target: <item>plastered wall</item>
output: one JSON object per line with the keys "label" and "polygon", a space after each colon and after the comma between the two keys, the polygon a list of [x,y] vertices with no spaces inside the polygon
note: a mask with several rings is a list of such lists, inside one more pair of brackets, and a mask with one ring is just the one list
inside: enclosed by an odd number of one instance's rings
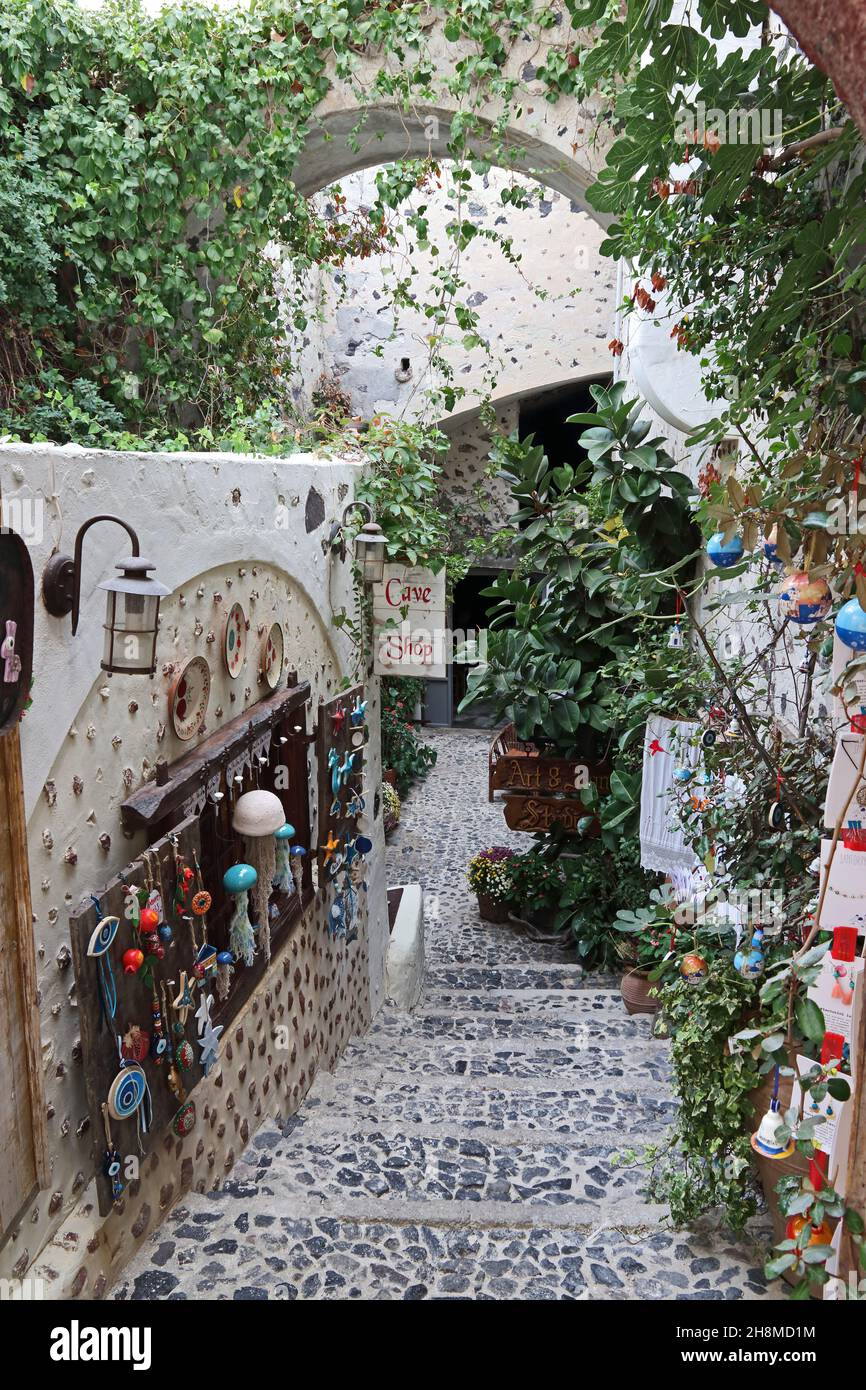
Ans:
{"label": "plastered wall", "polygon": [[[121,529],[107,524],[93,528],[85,541],[80,629],[73,639],[70,620],[51,618],[37,599],[33,699],[21,727],[51,1175],[50,1187],[31,1204],[0,1253],[0,1275],[37,1276],[51,1297],[100,1295],[147,1232],[185,1189],[206,1190],[223,1180],[264,1114],[287,1117],[300,1103],[319,1067],[332,1067],[351,1035],[363,1030],[382,1000],[387,925],[381,820],[364,823],[374,840],[358,940],[350,945],[327,938],[321,892],[226,1035],[219,1065],[195,1091],[199,1122],[188,1138],[157,1140],[115,1212],[104,1222],[97,1213],[90,1173],[92,1139],[84,1094],[75,980],[69,953],[68,913],[134,858],[144,842],[123,832],[118,807],[164,757],[170,762],[269,692],[258,676],[260,645],[270,624],[279,619],[284,629],[286,666],[312,685],[312,709],[356,676],[355,651],[331,624],[332,613],[352,604],[350,569],[329,552],[326,536],[352,492],[360,467],[308,456],[276,461],[229,455],[119,454],[68,447],[0,445],[0,485],[6,505],[15,499],[34,523],[29,540],[37,583],[52,549],[70,552],[80,523],[98,512],[118,513],[138,530],[141,548],[172,593],[162,602],[156,676],[107,677],[100,670],[105,595],[95,588],[130,546]],[[194,740],[180,743],[170,726],[167,693],[181,663],[199,652],[207,657],[213,679],[205,729]],[[250,621],[245,669],[235,681],[225,671],[221,650],[224,615],[239,600]],[[376,682],[363,671],[370,699],[367,786],[379,784]],[[315,838],[316,766],[311,752],[309,786]],[[287,1029],[288,1047],[274,1045],[278,1028]]]}
{"label": "plastered wall", "polygon": [[[514,266],[481,234],[461,252],[459,272],[470,288],[467,301],[479,316],[478,334],[488,339],[497,374],[494,398],[503,399],[611,368],[607,346],[614,307],[615,266],[598,252],[605,231],[565,195],[497,169],[474,177],[461,207],[449,193],[447,163],[442,169],[441,184],[412,196],[411,205],[426,203],[430,243],[440,248],[439,258],[417,248],[410,237],[398,250],[367,261],[349,261],[344,269],[322,277],[321,370],[335,374],[351,399],[353,411],[367,420],[378,412],[418,415],[424,405],[424,386],[431,383],[425,368],[431,321],[421,312],[393,308],[392,286],[414,270],[413,293],[421,306],[436,299],[433,270],[452,250],[444,228],[458,215],[483,231],[513,238]],[[454,329],[443,352],[454,368],[454,384],[468,393],[454,408],[461,414],[483,395],[487,357],[481,348],[465,350],[462,333]],[[376,168],[343,178],[341,185],[349,210],[374,202]],[[502,202],[502,192],[515,181],[531,193],[531,206],[522,210]],[[412,363],[412,379],[401,383],[394,376],[404,356]],[[318,196],[325,210],[333,209],[328,190]]]}

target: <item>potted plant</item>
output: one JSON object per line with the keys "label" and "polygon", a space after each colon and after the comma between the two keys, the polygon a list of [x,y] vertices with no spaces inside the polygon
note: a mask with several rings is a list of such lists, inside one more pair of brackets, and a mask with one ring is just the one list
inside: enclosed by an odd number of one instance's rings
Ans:
{"label": "potted plant", "polygon": [[510,865],[515,856],[513,851],[505,847],[495,846],[483,850],[475,854],[468,865],[467,876],[470,888],[477,895],[480,916],[485,920],[502,923],[509,920]]}
{"label": "potted plant", "polygon": [[392,832],[400,822],[401,804],[399,795],[391,782],[384,779],[380,790],[383,812],[383,827],[386,835]]}
{"label": "potted plant", "polygon": [[650,892],[650,906],[631,911],[619,910],[612,927],[626,937],[619,952],[621,959],[633,962],[621,979],[620,990],[628,1014],[644,1013],[655,1014],[661,1007],[653,987],[663,971],[671,950],[675,898],[671,889],[664,886]]}
{"label": "potted plant", "polygon": [[509,864],[510,884],[507,901],[515,916],[523,917],[533,926],[549,929],[553,924],[553,914],[560,905],[565,882],[565,876],[560,862],[533,851],[513,856]]}

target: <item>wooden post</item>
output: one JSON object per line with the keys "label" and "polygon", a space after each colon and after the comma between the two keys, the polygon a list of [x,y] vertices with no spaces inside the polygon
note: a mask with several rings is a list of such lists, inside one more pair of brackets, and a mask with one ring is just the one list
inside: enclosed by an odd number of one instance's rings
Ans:
{"label": "wooden post", "polygon": [[0,1051],[0,1102],[4,1122],[0,1127],[0,1235],[5,1234],[34,1191],[48,1185],[49,1173],[34,942],[19,731],[17,725],[0,738],[0,804],[6,812],[0,821],[0,994],[4,1029],[8,1031]]}

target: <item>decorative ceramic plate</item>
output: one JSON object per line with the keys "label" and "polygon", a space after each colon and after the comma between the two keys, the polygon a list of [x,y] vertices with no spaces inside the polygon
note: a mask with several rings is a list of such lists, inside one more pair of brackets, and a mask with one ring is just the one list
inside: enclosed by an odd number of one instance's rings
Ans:
{"label": "decorative ceramic plate", "polygon": [[246,619],[241,603],[235,603],[230,609],[227,619],[224,637],[223,650],[226,668],[231,678],[236,679],[240,674],[244,663],[246,650]]}
{"label": "decorative ceramic plate", "polygon": [[191,739],[199,731],[203,724],[209,700],[211,677],[210,669],[205,656],[197,655],[185,665],[170,693],[169,702],[171,723],[177,737],[184,741]]}
{"label": "decorative ceramic plate", "polygon": [[284,639],[282,627],[279,622],[275,622],[271,627],[264,642],[262,656],[262,668],[265,681],[270,690],[276,690],[281,680],[284,658]]}

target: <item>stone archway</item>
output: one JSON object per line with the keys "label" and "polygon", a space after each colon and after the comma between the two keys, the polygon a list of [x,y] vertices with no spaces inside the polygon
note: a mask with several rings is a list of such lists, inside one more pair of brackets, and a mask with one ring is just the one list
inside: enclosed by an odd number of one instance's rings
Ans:
{"label": "stone archway", "polygon": [[[363,53],[349,81],[337,74],[332,60],[327,70],[329,90],[317,109],[295,173],[295,184],[307,197],[359,169],[412,157],[453,158],[453,149],[448,149],[453,119],[468,109],[450,97],[446,81],[459,62],[477,50],[465,41],[451,43],[444,37],[442,15],[430,15],[425,25],[428,51],[438,70],[431,93],[408,108],[397,98],[381,96],[381,74],[399,80],[398,59],[375,48]],[[572,200],[604,226],[610,219],[588,206],[585,192],[603,166],[613,134],[602,101],[581,102],[567,94],[551,103],[547,85],[536,77],[549,53],[580,41],[563,13],[559,24],[542,35],[515,35],[499,77],[514,84],[514,97],[509,105],[497,97],[484,97],[472,109],[475,133],[468,138],[472,152],[540,182]]]}

